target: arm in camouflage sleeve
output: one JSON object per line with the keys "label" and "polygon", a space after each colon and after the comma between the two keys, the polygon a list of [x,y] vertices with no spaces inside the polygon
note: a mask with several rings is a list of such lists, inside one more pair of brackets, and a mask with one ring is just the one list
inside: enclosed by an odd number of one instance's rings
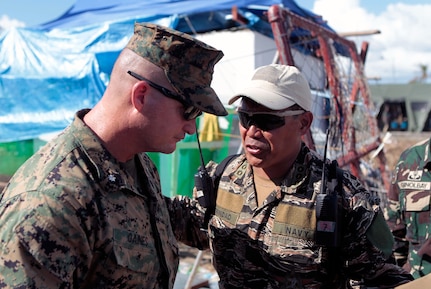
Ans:
{"label": "arm in camouflage sleeve", "polygon": [[165,196],[165,201],[167,205],[170,216],[172,226],[175,236],[178,241],[190,246],[203,250],[209,248],[209,242],[207,232],[202,229],[205,211],[200,207],[197,201],[185,196],[177,196],[170,198]]}
{"label": "arm in camouflage sleeve", "polygon": [[400,193],[397,181],[398,177],[399,169],[399,163],[396,169],[391,173],[393,174],[390,187],[388,193],[388,197],[389,205],[386,209],[386,216],[387,222],[391,230],[397,238],[405,238],[405,233],[406,225],[402,213],[400,203]]}
{"label": "arm in camouflage sleeve", "polygon": [[391,185],[390,185],[387,197],[388,201],[388,206],[384,208],[385,212],[385,217],[388,225],[393,234],[395,241],[394,250],[394,257],[398,265],[402,266],[406,263],[408,254],[409,247],[409,243],[406,239],[407,229],[404,212],[401,208],[400,195],[400,191],[397,180],[398,180],[401,166],[403,162],[399,161],[395,169],[392,173]]}
{"label": "arm in camouflage sleeve", "polygon": [[[392,234],[383,216],[383,213],[379,210],[375,216],[373,221],[366,233],[367,240],[371,243],[372,246],[377,248],[377,251],[370,250],[370,260],[376,260],[372,264],[376,267],[372,267],[371,274],[367,274],[365,278],[365,284],[368,286],[379,286],[379,288],[392,288],[410,281],[414,279],[406,270],[389,261],[388,256],[392,256],[392,250],[394,242]],[[381,254],[379,251],[383,252],[386,259],[382,260],[380,258]]]}
{"label": "arm in camouflage sleeve", "polygon": [[[33,193],[22,193],[19,198],[12,198],[3,205],[3,220],[9,219],[8,223],[0,223],[2,241],[8,244],[8,248],[3,247],[0,254],[0,288],[17,288],[70,288],[82,281],[89,267],[92,255],[90,245],[86,238],[85,232],[80,225],[80,221],[72,214],[64,214],[73,211],[72,204],[65,202],[62,207],[57,200],[48,197],[42,198]],[[19,214],[26,214],[23,218],[19,218]]]}
{"label": "arm in camouflage sleeve", "polygon": [[[193,199],[188,197],[179,195],[171,198],[165,197],[165,201],[169,211],[172,227],[177,240],[189,246],[195,247],[201,250],[209,248],[209,239],[207,233],[206,226],[204,225],[205,219],[205,209],[199,203],[196,198],[196,188],[193,188]],[[218,164],[210,160],[206,166],[207,173],[213,178]]]}
{"label": "arm in camouflage sleeve", "polygon": [[347,211],[345,220],[349,220],[345,225],[346,231],[344,232],[343,249],[346,255],[347,273],[348,277],[357,280],[363,280],[366,285],[371,287],[386,288],[391,288],[410,281],[414,279],[409,273],[400,267],[389,262],[388,258],[391,254],[393,243],[393,237],[384,218],[380,208],[374,197],[368,192],[363,187],[355,177],[350,176],[350,180],[346,190],[351,192],[352,196],[349,201],[351,204],[346,207]]}

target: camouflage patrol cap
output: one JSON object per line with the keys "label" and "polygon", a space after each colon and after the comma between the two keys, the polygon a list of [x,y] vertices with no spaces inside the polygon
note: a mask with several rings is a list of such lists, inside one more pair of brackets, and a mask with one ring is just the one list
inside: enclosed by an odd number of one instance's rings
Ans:
{"label": "camouflage patrol cap", "polygon": [[183,98],[184,102],[210,114],[221,115],[227,115],[228,113],[213,89],[210,86],[214,70],[214,66],[223,56],[222,51],[216,49],[184,33],[169,28],[154,24],[148,23],[135,23],[134,29],[134,33],[126,47],[164,70],[167,78],[177,93]]}

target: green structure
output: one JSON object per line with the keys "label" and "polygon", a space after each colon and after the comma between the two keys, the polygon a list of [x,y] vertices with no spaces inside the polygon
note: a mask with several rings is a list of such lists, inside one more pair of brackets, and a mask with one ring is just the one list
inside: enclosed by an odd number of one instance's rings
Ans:
{"label": "green structure", "polygon": [[378,114],[377,116],[380,129],[384,131],[385,129],[389,130],[418,132],[427,131],[431,131],[431,84],[427,83],[411,83],[407,84],[377,84],[369,85],[372,100],[374,101]]}
{"label": "green structure", "polygon": [[[153,153],[147,153],[155,163],[159,171],[162,187],[162,193],[168,196],[173,196],[178,194],[190,196],[194,185],[194,175],[201,164],[201,157],[199,153],[198,144],[196,135],[187,135],[185,139],[177,144],[177,148],[175,152],[171,154]],[[219,162],[229,154],[236,153],[240,147],[241,143],[238,131],[238,123],[236,115],[232,108],[227,108],[229,115],[222,117],[206,118],[208,115],[198,118],[197,124],[201,139],[200,143],[202,150],[204,162],[206,163],[211,160]],[[0,175],[5,179],[13,175],[18,168],[22,164],[42,146],[46,143],[46,139],[32,139],[28,140],[0,143]],[[212,126],[205,123],[207,121],[213,122]],[[208,131],[208,127],[212,127],[212,131]]]}

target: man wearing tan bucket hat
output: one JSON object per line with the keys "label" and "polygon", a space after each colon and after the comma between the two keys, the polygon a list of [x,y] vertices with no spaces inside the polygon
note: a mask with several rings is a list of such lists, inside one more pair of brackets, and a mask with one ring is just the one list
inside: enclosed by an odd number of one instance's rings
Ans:
{"label": "man wearing tan bucket hat", "polygon": [[172,225],[161,191],[159,176],[155,165],[144,152],[172,153],[179,141],[196,130],[195,118],[203,112],[225,116],[227,112],[210,85],[215,64],[222,58],[223,53],[183,33],[157,25],[145,23],[137,24],[132,37],[114,65],[109,84],[101,100],[91,109],[78,111],[72,123],[57,137],[44,146],[17,171],[1,195],[0,210],[0,288],[172,288],[178,267],[178,249],[176,235],[186,235],[185,231],[178,233]]}

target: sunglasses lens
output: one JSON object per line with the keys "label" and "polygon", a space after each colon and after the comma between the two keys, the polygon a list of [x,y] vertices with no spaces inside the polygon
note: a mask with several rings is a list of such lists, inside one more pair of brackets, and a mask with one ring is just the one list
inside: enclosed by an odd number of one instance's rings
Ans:
{"label": "sunglasses lens", "polygon": [[191,120],[196,118],[202,114],[202,111],[195,107],[191,106],[188,106],[190,107],[185,108],[184,113],[184,118],[187,120]]}
{"label": "sunglasses lens", "polygon": [[254,125],[260,129],[264,131],[268,131],[281,127],[286,124],[285,123],[285,118],[281,116],[279,116],[268,114],[264,114],[250,115],[246,113],[242,112],[238,112],[240,123],[245,129],[247,129],[252,125]]}

